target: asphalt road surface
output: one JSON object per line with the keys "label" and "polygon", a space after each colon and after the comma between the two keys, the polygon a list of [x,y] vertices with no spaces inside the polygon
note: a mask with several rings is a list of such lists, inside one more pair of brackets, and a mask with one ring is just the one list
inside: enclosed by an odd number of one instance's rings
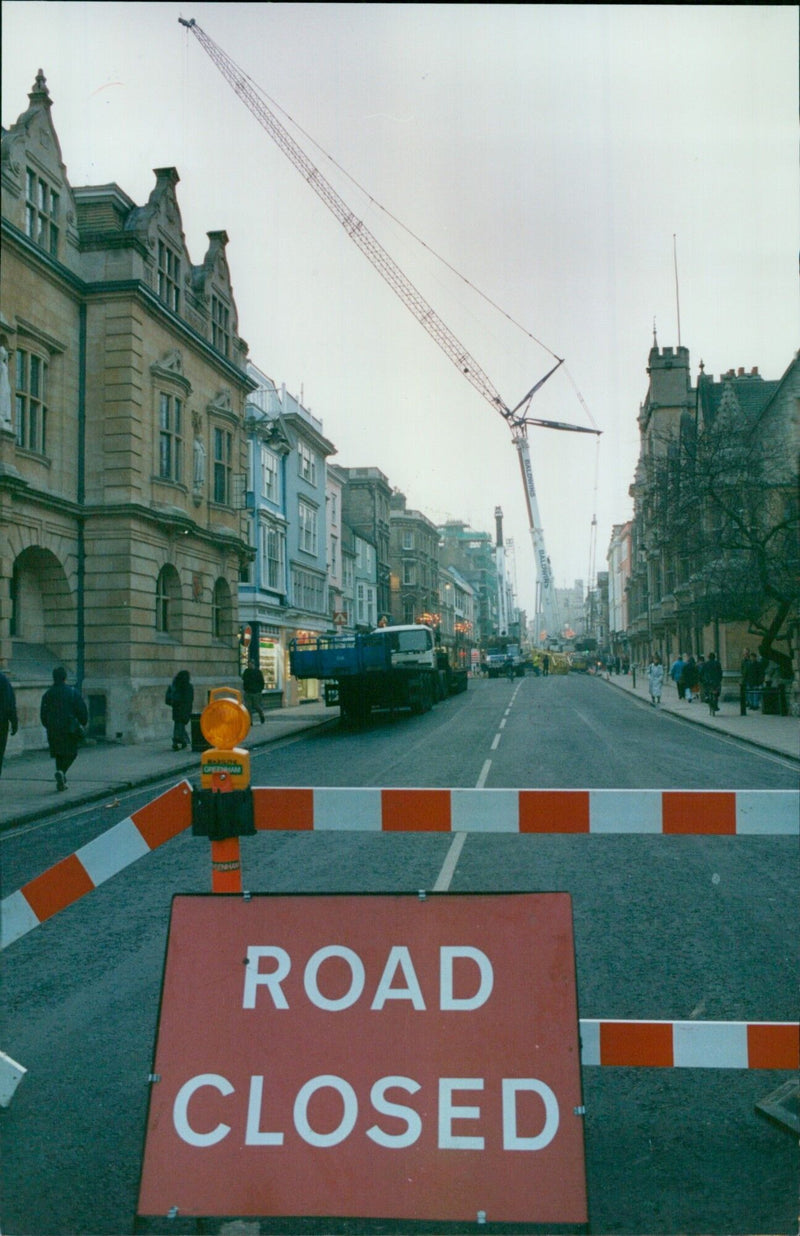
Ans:
{"label": "asphalt road surface", "polygon": [[[796,837],[467,836],[450,871],[447,860],[458,840],[447,834],[275,833],[242,840],[244,886],[267,893],[410,892],[433,888],[445,871],[451,892],[567,890],[573,899],[579,1009],[581,1018],[789,1021],[797,1018],[796,988],[798,859]],[[206,892],[210,886],[209,843],[182,833],[18,941],[3,954],[3,1050],[29,1070],[9,1109],[1,1114],[4,1187],[0,1228],[5,1236],[102,1236],[132,1231],[171,896],[179,892]],[[421,718],[377,718],[365,732],[348,733],[337,724],[266,750],[253,761],[255,785],[797,789],[797,774],[788,761],[751,750],[651,710],[590,680],[571,679],[483,681]],[[724,1236],[795,1233],[797,1213],[797,1138],[757,1114],[755,1104],[787,1080],[787,1073],[770,1071],[586,1067],[583,1071],[586,1159],[592,1233],[702,1233]],[[4,896],[156,795],[152,787],[108,808],[103,805],[11,831],[0,838]],[[179,1218],[144,1229],[178,1235],[195,1227]],[[262,1230],[289,1231],[293,1225],[274,1221]],[[322,1233],[334,1228],[316,1221],[304,1230]]]}

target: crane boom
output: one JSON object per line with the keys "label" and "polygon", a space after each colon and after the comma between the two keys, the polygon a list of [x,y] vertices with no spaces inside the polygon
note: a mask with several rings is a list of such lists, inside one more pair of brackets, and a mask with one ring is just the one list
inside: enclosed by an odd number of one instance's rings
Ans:
{"label": "crane boom", "polygon": [[532,540],[542,595],[542,609],[547,623],[552,624],[555,611],[555,600],[551,567],[546,553],[527,441],[527,425],[598,434],[598,430],[565,423],[527,418],[525,413],[534,394],[564,361],[556,357],[557,364],[512,408],[507,405],[482,368],[442,320],[362,221],[353,212],[302,149],[274,113],[255,91],[240,68],[205,32],[194,19],[178,21],[194,34],[208,55],[239,97],[339,222],[353,241],[427,332],[476,390],[509,424],[519,457],[524,484]]}
{"label": "crane boom", "polygon": [[235,62],[192,20],[179,19],[180,23],[189,28],[237,94],[340,223],[350,237],[429,334],[479,393],[500,413],[507,416],[509,410],[485,372],[428,303],[362,221],[357,217],[296,142],[281,122],[257,94]]}

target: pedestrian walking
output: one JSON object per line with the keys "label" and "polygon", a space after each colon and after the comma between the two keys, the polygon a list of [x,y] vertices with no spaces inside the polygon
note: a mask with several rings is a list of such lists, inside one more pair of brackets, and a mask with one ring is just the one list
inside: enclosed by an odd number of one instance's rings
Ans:
{"label": "pedestrian walking", "polygon": [[189,671],[184,669],[177,672],[165,695],[165,703],[171,707],[173,724],[172,750],[176,751],[190,746],[190,741],[186,726],[191,721],[194,691],[191,683]]}
{"label": "pedestrian walking", "polygon": [[685,658],[679,653],[678,655],[670,668],[670,676],[675,683],[679,700],[683,698],[681,683],[681,678],[685,664]]}
{"label": "pedestrian walking", "polygon": [[652,706],[658,706],[660,705],[664,679],[664,667],[658,654],[655,654],[651,660],[647,671],[650,697]]}
{"label": "pedestrian walking", "polygon": [[43,695],[40,706],[40,719],[47,733],[49,751],[56,764],[55,778],[57,791],[64,791],[67,787],[67,772],[76,759],[78,748],[84,736],[83,727],[88,723],[88,711],[85,703],[77,689],[66,683],[67,673],[64,667],[58,666],[53,671],[53,684]]}
{"label": "pedestrian walking", "polygon": [[697,667],[694,657],[690,654],[683,667],[679,681],[681,698],[688,702],[692,702],[695,693],[699,686],[699,679]]}
{"label": "pedestrian walking", "polygon": [[744,694],[744,710],[749,709],[756,710],[760,707],[761,697],[761,690],[763,682],[763,671],[758,656],[750,650],[746,648],[741,668],[742,686]]}
{"label": "pedestrian walking", "polygon": [[9,731],[12,735],[16,734],[18,727],[18,720],[15,695],[10,679],[0,670],[0,776],[2,772],[2,767]]}
{"label": "pedestrian walking", "polygon": [[252,718],[255,712],[259,714],[260,721],[263,725],[265,719],[262,706],[262,695],[265,685],[263,673],[255,663],[249,663],[242,675],[242,680],[245,703]]}
{"label": "pedestrian walking", "polygon": [[714,716],[719,710],[719,700],[722,682],[722,667],[713,650],[709,655],[701,671],[701,683],[705,699],[709,706],[710,715]]}

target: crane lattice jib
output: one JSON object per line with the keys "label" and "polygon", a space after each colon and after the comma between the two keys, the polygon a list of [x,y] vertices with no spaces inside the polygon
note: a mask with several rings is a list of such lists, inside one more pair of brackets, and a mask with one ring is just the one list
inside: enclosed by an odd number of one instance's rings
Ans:
{"label": "crane lattice jib", "polygon": [[274,114],[252,88],[240,69],[194,21],[179,19],[197,38],[211,59],[241,99],[341,224],[350,237],[429,334],[478,392],[507,419],[512,414],[486,374],[397,265],[365,225],[351,210],[291,136]]}

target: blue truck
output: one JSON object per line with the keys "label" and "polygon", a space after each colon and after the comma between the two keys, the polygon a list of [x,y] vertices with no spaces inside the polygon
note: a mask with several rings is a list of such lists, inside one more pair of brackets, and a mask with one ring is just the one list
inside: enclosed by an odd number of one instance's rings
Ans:
{"label": "blue truck", "polygon": [[423,714],[445,697],[467,690],[468,670],[451,667],[446,651],[437,646],[432,628],[419,624],[380,627],[369,633],[329,636],[290,641],[290,667],[292,675],[299,679],[317,679],[323,682],[326,705],[339,706],[343,720],[355,725],[364,725],[373,709],[408,709],[414,714]]}

